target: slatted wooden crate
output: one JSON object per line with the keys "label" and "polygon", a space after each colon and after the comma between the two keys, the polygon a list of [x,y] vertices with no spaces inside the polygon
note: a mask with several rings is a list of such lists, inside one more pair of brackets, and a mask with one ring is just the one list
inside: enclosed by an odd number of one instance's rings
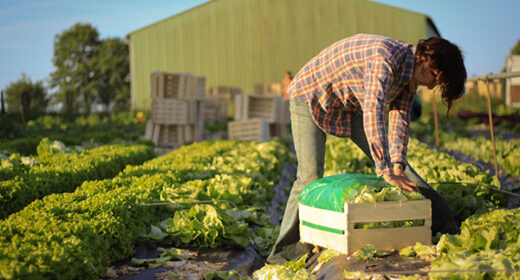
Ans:
{"label": "slatted wooden crate", "polygon": [[208,96],[205,98],[204,117],[204,122],[211,125],[217,122],[227,122],[227,114],[228,110],[227,101],[222,100],[215,96]]}
{"label": "slatted wooden crate", "polygon": [[[366,244],[371,244],[378,250],[388,250],[402,248],[420,242],[426,245],[431,245],[431,200],[422,200],[395,202],[355,203],[345,203],[343,212],[339,212],[311,207],[299,204],[300,230],[300,238],[302,242],[336,250],[348,254],[358,250]],[[356,229],[355,225],[361,223],[396,221],[403,221],[405,220],[424,220],[424,225],[416,227],[386,228]]]}
{"label": "slatted wooden crate", "polygon": [[159,147],[168,147],[177,148],[181,146],[185,143],[185,137],[184,135],[185,131],[183,126],[177,125],[158,125],[154,125],[153,138],[153,142]]}
{"label": "slatted wooden crate", "polygon": [[279,123],[281,120],[281,114],[280,109],[281,107],[282,97],[277,96],[255,95],[250,94],[246,95],[241,95],[235,98],[235,120],[248,119],[256,118],[265,119],[269,123]]}
{"label": "slatted wooden crate", "polygon": [[156,72],[151,73],[151,98],[182,98],[186,87],[187,73],[178,73]]}
{"label": "slatted wooden crate", "polygon": [[233,140],[252,141],[264,142],[269,140],[269,129],[268,124],[265,120],[261,119],[250,119],[246,120],[228,122],[228,137]]}
{"label": "slatted wooden crate", "polygon": [[177,99],[200,100],[204,99],[205,91],[205,77],[194,76],[189,73],[179,73],[157,72],[153,72],[151,75],[151,98],[168,98]]}
{"label": "slatted wooden crate", "polygon": [[196,119],[197,115],[196,101],[190,100],[179,99],[159,98],[154,98],[152,101],[152,119],[155,124],[174,124],[181,125],[194,124]]}

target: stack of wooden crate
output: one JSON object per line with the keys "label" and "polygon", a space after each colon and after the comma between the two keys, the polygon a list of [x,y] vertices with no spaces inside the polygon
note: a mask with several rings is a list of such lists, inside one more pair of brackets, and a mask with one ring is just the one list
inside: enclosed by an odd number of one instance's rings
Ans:
{"label": "stack of wooden crate", "polygon": [[[280,96],[276,96],[249,94],[241,94],[235,96],[235,121],[229,123],[228,130],[230,140],[231,139],[248,140],[249,136],[244,136],[244,132],[233,129],[235,127],[240,127],[244,131],[249,131],[249,135],[253,129],[244,129],[248,124],[257,129],[255,135],[261,135],[256,139],[263,142],[265,138],[276,136],[284,138],[288,138],[290,136],[288,132],[287,125],[289,122],[289,114],[288,101]],[[261,125],[258,125],[258,120],[263,120],[268,126],[268,136],[264,135],[263,132],[257,131],[263,129]],[[239,123],[240,125],[235,125],[235,123]]]}
{"label": "stack of wooden crate", "polygon": [[189,73],[180,73],[152,72],[151,77],[152,117],[147,126],[146,138],[150,139],[159,147],[166,147],[177,148],[188,142],[195,142],[203,140],[203,133],[205,82],[205,78],[192,75]]}

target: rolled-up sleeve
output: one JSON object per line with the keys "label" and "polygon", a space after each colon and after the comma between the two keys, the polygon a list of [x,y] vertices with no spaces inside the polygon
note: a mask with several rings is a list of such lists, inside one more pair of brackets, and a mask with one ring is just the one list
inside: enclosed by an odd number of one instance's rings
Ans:
{"label": "rolled-up sleeve", "polygon": [[391,159],[388,151],[388,141],[385,130],[385,96],[387,91],[387,87],[392,84],[393,77],[393,73],[387,62],[382,58],[376,58],[368,61],[365,66],[364,80],[365,92],[363,103],[363,112],[364,128],[372,157],[374,161],[377,175],[380,176],[393,173]]}

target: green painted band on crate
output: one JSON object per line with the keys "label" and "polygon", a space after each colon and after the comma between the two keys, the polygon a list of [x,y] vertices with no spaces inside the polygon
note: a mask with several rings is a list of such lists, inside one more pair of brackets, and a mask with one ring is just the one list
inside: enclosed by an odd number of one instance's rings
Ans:
{"label": "green painted band on crate", "polygon": [[312,228],[316,229],[333,233],[338,234],[344,234],[344,230],[338,229],[336,229],[319,225],[314,224],[306,221],[301,221],[302,223],[302,225]]}

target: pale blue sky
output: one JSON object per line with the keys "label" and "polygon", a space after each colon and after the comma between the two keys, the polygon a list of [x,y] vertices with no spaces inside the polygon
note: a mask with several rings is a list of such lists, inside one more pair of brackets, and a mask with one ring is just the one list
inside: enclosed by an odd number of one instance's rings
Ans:
{"label": "pale blue sky", "polygon": [[[20,78],[22,72],[27,73],[34,81],[46,78],[55,70],[52,64],[54,36],[78,22],[88,22],[97,28],[101,38],[112,37],[123,37],[132,31],[208,1],[206,0],[107,0],[103,1],[95,0],[0,0],[0,90],[10,82]],[[520,37],[520,0],[376,0],[376,1],[430,15],[443,37],[458,44],[465,53],[468,75],[481,75],[499,72],[504,65],[505,57]]]}

